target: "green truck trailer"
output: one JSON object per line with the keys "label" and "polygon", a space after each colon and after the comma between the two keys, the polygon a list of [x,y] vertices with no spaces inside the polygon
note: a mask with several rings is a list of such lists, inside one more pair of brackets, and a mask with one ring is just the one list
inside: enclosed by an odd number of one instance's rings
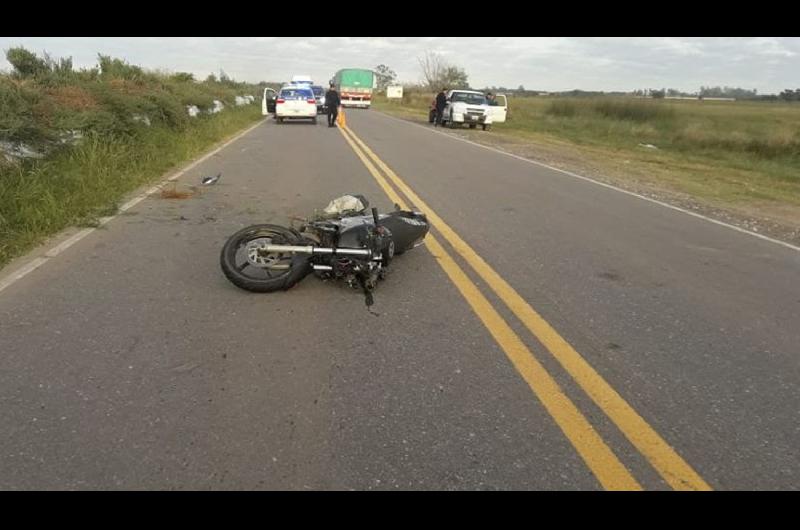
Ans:
{"label": "green truck trailer", "polygon": [[373,90],[376,86],[376,76],[372,70],[348,68],[339,70],[333,78],[333,82],[340,95],[342,107],[359,107],[370,108]]}

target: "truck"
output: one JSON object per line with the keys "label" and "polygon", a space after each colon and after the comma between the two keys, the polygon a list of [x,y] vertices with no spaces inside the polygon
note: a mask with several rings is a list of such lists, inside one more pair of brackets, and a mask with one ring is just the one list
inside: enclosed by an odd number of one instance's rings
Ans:
{"label": "truck", "polygon": [[[508,105],[506,95],[498,94],[495,100],[490,102],[482,92],[470,90],[452,90],[445,94],[447,102],[442,114],[441,121],[442,125],[452,128],[459,127],[466,123],[472,130],[480,124],[483,130],[488,130],[493,123],[504,123],[507,117]],[[435,99],[433,100],[429,114],[429,122],[433,123],[436,119]]]}
{"label": "truck", "polygon": [[376,86],[377,78],[373,70],[363,69],[348,68],[337,71],[332,81],[340,96],[342,107],[356,107],[369,108],[371,105],[371,101],[373,90]]}

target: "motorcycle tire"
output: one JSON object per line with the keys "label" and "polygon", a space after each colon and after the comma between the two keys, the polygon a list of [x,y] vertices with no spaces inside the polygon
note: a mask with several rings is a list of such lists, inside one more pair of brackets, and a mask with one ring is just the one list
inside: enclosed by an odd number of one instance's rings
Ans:
{"label": "motorcycle tire", "polygon": [[273,276],[265,269],[261,269],[268,277],[264,278],[243,273],[249,267],[259,269],[250,263],[246,255],[243,264],[237,264],[237,255],[242,247],[255,239],[270,238],[275,244],[298,245],[306,244],[303,237],[295,231],[278,225],[261,224],[247,227],[233,234],[226,242],[222,249],[220,256],[220,264],[225,277],[239,288],[253,292],[263,293],[287,290],[295,285],[314,270],[307,255],[296,254],[291,257],[289,265],[284,271]]}

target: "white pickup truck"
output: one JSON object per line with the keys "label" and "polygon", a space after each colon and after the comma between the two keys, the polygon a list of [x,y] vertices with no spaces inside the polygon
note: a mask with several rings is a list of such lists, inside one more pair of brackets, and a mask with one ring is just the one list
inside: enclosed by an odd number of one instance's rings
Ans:
{"label": "white pickup truck", "polygon": [[497,94],[495,104],[490,105],[483,93],[469,90],[451,90],[446,94],[447,102],[442,115],[442,125],[448,125],[452,128],[467,123],[471,129],[480,124],[483,130],[489,129],[493,123],[502,123],[506,121],[508,105],[506,95]]}

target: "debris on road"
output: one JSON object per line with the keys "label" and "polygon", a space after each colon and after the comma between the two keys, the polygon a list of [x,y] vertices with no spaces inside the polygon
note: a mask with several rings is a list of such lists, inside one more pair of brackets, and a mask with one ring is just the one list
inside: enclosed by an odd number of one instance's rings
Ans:
{"label": "debris on road", "polygon": [[212,185],[216,184],[219,180],[221,176],[221,173],[216,174],[218,175],[213,176],[209,176],[203,177],[201,181],[203,185]]}
{"label": "debris on road", "polygon": [[170,188],[165,188],[161,190],[161,199],[186,199],[192,197],[195,193],[195,191],[178,191],[176,183]]}

